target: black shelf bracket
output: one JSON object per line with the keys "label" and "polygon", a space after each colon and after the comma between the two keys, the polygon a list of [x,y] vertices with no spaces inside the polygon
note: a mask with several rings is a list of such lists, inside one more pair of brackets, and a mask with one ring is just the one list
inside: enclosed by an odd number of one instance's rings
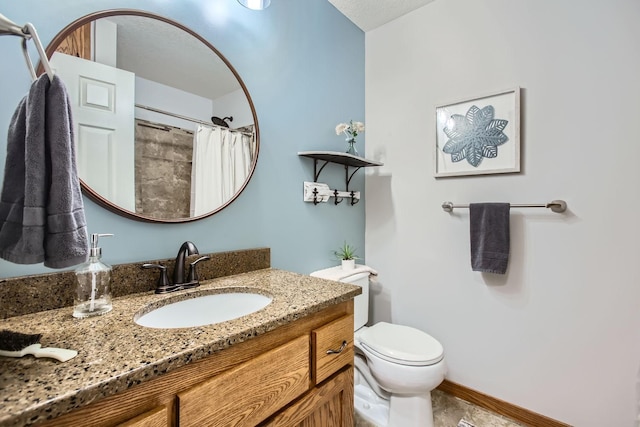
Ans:
{"label": "black shelf bracket", "polygon": [[330,161],[325,161],[324,163],[319,169],[317,168],[319,159],[314,159],[314,182],[318,182],[318,179],[321,173],[324,168],[329,162]]}
{"label": "black shelf bracket", "polygon": [[346,187],[346,191],[349,191],[349,185],[351,180],[357,171],[361,169],[361,167],[355,167],[355,168],[351,174],[350,176],[349,173],[349,166],[347,165],[345,165],[345,173]]}

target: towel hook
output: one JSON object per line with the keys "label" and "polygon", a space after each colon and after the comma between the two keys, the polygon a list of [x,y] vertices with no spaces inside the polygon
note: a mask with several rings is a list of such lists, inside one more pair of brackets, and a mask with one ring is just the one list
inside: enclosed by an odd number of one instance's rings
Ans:
{"label": "towel hook", "polygon": [[37,77],[34,67],[32,63],[28,52],[27,39],[23,38],[21,43],[22,47],[23,54],[27,65],[28,70],[30,73],[33,82],[34,81],[38,78]]}
{"label": "towel hook", "polygon": [[[26,23],[23,29],[23,33],[30,35],[35,45],[39,55],[41,63],[45,71],[48,76],[50,81],[53,81],[54,74],[51,68],[45,51],[38,36],[37,32],[34,26],[30,23]],[[36,78],[36,74],[30,59],[26,59],[31,73],[34,81]],[[28,58],[28,54],[26,44],[26,36],[23,42],[23,50],[26,58]]]}
{"label": "towel hook", "polygon": [[343,201],[343,198],[341,197],[339,197],[339,193],[337,189],[335,190],[334,191],[334,204],[337,205]]}

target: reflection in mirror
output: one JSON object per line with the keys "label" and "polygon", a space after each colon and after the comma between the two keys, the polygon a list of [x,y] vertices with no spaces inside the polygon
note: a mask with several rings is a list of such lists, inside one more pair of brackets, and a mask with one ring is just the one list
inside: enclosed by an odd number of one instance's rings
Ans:
{"label": "reflection in mirror", "polygon": [[57,35],[47,50],[52,67],[65,82],[72,104],[78,156],[78,169],[84,192],[102,205],[122,215],[139,220],[158,222],[185,222],[206,217],[224,208],[238,196],[252,176],[257,159],[259,143],[256,115],[249,94],[237,73],[223,56],[205,40],[185,27],[167,19],[138,11],[124,10],[92,14],[71,24]]}

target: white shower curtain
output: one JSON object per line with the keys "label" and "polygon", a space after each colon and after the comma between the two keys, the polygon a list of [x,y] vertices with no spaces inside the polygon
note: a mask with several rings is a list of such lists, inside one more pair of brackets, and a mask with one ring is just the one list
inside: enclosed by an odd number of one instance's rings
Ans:
{"label": "white shower curtain", "polygon": [[191,186],[191,202],[190,213],[192,217],[203,215],[216,209],[225,203],[241,188],[248,176],[254,153],[254,144],[251,136],[224,128],[199,125],[194,133]]}

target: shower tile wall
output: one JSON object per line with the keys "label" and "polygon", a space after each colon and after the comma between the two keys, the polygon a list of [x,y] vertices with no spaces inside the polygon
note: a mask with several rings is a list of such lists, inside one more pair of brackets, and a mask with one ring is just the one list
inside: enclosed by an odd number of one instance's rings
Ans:
{"label": "shower tile wall", "polygon": [[193,137],[192,133],[181,129],[155,126],[136,119],[135,176],[136,204],[136,212],[145,216],[155,218],[183,218],[189,216],[190,202],[192,144]]}

